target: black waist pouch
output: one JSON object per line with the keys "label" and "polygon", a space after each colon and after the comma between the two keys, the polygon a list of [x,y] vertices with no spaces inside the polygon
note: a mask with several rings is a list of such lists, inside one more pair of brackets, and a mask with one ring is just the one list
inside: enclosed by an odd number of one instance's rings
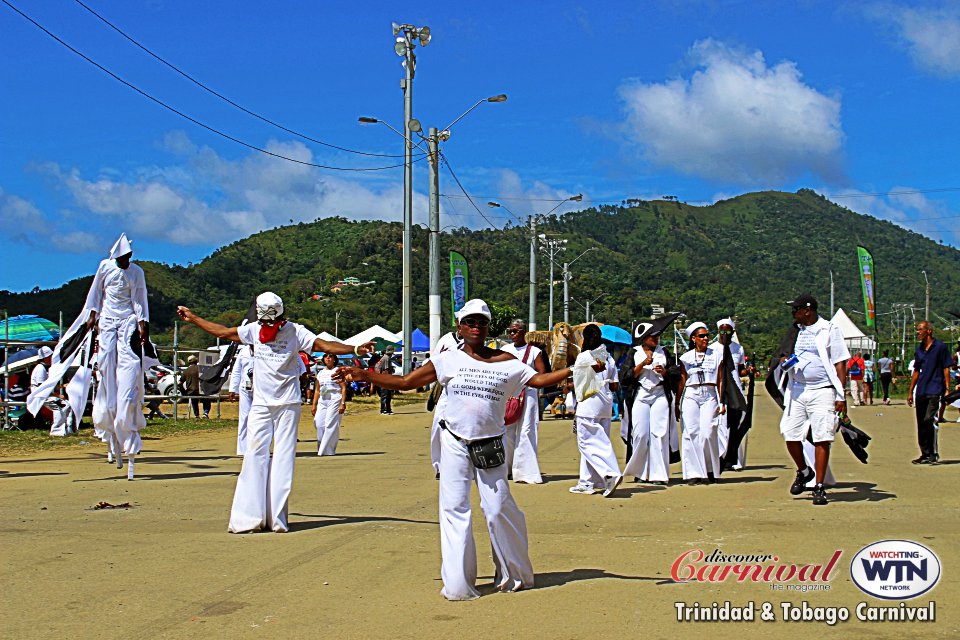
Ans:
{"label": "black waist pouch", "polygon": [[468,442],[459,437],[447,429],[446,422],[441,420],[439,424],[444,429],[452,436],[467,447],[469,456],[474,466],[479,469],[488,469],[495,468],[503,464],[506,458],[503,443],[503,436],[501,435]]}

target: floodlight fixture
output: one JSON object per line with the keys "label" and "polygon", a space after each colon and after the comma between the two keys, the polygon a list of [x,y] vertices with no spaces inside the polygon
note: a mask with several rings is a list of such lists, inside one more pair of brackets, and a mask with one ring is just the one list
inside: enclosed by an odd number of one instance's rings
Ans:
{"label": "floodlight fixture", "polygon": [[421,46],[426,46],[431,40],[431,31],[429,27],[425,26],[419,29],[417,33],[419,41]]}
{"label": "floodlight fixture", "polygon": [[402,27],[398,24],[395,22],[393,22],[392,25],[393,34],[396,36],[400,31]]}
{"label": "floodlight fixture", "polygon": [[415,133],[418,133],[422,131],[422,126],[419,120],[413,118],[408,121],[408,126],[409,130]]}
{"label": "floodlight fixture", "polygon": [[397,55],[401,57],[405,57],[408,50],[408,46],[405,38],[401,37],[397,37],[395,47],[395,51]]}

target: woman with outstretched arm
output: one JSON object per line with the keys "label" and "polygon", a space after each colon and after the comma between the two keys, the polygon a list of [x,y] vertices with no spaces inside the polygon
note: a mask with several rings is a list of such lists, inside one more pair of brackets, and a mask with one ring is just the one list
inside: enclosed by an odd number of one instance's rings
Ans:
{"label": "woman with outstretched arm", "polygon": [[382,387],[398,390],[412,390],[437,381],[445,387],[448,403],[441,426],[441,445],[439,489],[443,596],[450,600],[468,600],[480,597],[475,585],[477,574],[477,555],[471,527],[471,484],[476,483],[490,535],[495,571],[494,584],[499,591],[516,591],[534,586],[534,575],[529,556],[525,518],[510,493],[502,439],[505,433],[504,418],[507,400],[518,395],[524,385],[539,388],[555,385],[572,374],[568,368],[548,373],[538,373],[510,354],[485,346],[491,314],[486,302],[475,299],[467,302],[457,315],[463,343],[456,349],[439,353],[423,366],[402,377],[387,375],[353,367],[341,367],[336,376],[367,381]]}

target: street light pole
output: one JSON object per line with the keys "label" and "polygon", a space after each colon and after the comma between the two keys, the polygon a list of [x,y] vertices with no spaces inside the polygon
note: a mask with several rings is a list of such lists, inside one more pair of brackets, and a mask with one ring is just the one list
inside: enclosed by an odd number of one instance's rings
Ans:
{"label": "street light pole", "polygon": [[926,285],[925,288],[925,321],[929,322],[930,305],[931,287],[925,270],[922,270]]}
{"label": "street light pole", "polygon": [[439,278],[439,242],[440,224],[439,201],[439,148],[438,129],[429,127],[428,134],[429,190],[429,294],[428,302],[429,310],[429,324],[430,350],[432,355],[440,336],[441,326],[441,304]]}
{"label": "street light pole", "polygon": [[530,230],[530,258],[529,281],[529,300],[528,331],[536,331],[536,250],[537,246],[536,223],[536,218],[532,215],[528,217]]}
{"label": "street light pole", "polygon": [[554,263],[556,255],[565,248],[566,240],[557,239],[548,237],[544,234],[540,234],[540,238],[543,243],[549,259],[550,278],[549,301],[548,330],[552,330],[554,323]]}

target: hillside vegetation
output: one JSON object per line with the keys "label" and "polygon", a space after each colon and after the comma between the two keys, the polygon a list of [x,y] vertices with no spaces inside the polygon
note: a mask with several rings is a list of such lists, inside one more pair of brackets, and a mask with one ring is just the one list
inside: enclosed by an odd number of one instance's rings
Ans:
{"label": "hillside vegetation", "polygon": [[[649,316],[653,303],[711,323],[729,314],[739,318],[742,342],[764,354],[774,345],[791,317],[783,303],[798,292],[812,291],[828,313],[830,272],[835,272],[837,306],[852,312],[863,311],[855,256],[858,242],[873,251],[876,267],[879,312],[889,311],[891,302],[923,304],[922,268],[934,284],[933,310],[941,315],[960,308],[960,252],[892,224],[845,209],[806,189],[794,194],[775,192],[750,193],[701,208],[677,202],[633,200],[550,217],[538,230],[570,241],[555,266],[555,320],[562,320],[561,262],[595,247],[572,267],[571,296],[583,302],[607,294],[592,307],[598,321],[629,327],[632,320]],[[315,329],[333,331],[335,312],[340,311],[339,332],[343,338],[376,323],[399,332],[401,321],[401,224],[370,221],[352,222],[338,217],[264,231],[219,249],[198,264],[184,267],[142,261],[150,291],[154,334],[165,333],[170,341],[177,303],[214,318],[235,323],[259,292],[271,289],[284,297],[290,317]],[[502,230],[455,230],[441,235],[441,279],[445,326],[450,322],[447,250],[459,250],[470,260],[470,294],[527,313],[529,244],[525,227],[509,227]],[[18,294],[0,291],[0,304],[12,314],[35,313],[55,320],[62,309],[66,323],[79,311],[91,279],[85,276],[54,290]],[[413,237],[414,322],[427,330],[427,231],[416,226]],[[546,326],[548,297],[548,260],[541,255],[538,265],[538,325]],[[377,283],[332,293],[329,288],[344,276]],[[191,326],[179,336],[188,344],[208,344]],[[571,321],[583,322],[584,309],[571,302]],[[890,336],[889,316],[881,316],[881,335]],[[862,316],[850,315],[862,328]]]}

